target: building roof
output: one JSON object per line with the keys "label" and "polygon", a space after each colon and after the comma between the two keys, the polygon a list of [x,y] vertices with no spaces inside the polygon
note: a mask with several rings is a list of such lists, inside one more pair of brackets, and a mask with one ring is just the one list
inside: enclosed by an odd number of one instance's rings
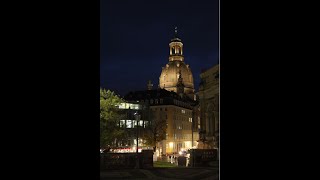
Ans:
{"label": "building roof", "polygon": [[179,61],[169,61],[165,67],[163,67],[160,76],[159,83],[161,88],[165,88],[176,87],[178,80],[177,73],[178,75],[181,70],[181,76],[183,80],[183,85],[184,83],[185,87],[191,88],[193,89],[194,88],[193,77],[192,72],[190,67],[183,62]]}
{"label": "building roof", "polygon": [[[180,96],[176,93],[172,91],[166,91],[168,90],[157,88],[159,89],[140,91],[134,91],[130,92],[126,95],[125,95],[124,99],[128,101],[139,101],[144,100],[159,99],[163,99],[164,101],[163,105],[167,105],[174,104],[174,100],[178,100],[190,105],[191,106],[193,106],[197,104],[197,102],[193,100],[186,95],[182,96]],[[162,104],[157,104],[160,105]]]}

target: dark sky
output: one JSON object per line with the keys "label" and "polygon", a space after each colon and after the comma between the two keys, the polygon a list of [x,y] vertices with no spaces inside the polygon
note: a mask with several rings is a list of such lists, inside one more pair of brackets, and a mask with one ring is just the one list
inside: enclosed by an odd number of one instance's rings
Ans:
{"label": "dark sky", "polygon": [[185,59],[185,63],[190,65],[193,74],[195,87],[196,91],[198,91],[201,70],[208,68],[216,64],[218,60],[219,16],[219,11],[218,0],[205,1],[165,0],[141,1],[137,0],[133,1],[129,0],[125,1],[121,0],[101,0],[100,5],[101,18],[100,43],[100,86],[104,88],[112,90],[123,96],[130,91],[137,90],[145,90],[148,80],[152,80],[155,89],[158,86],[159,78],[162,68],[168,62],[169,50],[169,43],[174,34],[174,27],[178,26],[178,35],[182,40],[184,47],[183,51]]}

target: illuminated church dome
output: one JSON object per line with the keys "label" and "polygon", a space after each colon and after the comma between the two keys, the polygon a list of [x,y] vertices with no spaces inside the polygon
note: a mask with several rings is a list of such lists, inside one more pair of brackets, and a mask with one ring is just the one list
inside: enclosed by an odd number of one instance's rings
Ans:
{"label": "illuminated church dome", "polygon": [[184,62],[183,49],[183,44],[180,38],[178,38],[177,33],[177,28],[175,28],[175,35],[174,37],[169,44],[170,50],[169,61],[166,65],[165,67],[162,67],[162,71],[159,80],[159,85],[160,87],[169,91],[173,91],[179,94],[184,93],[188,95],[193,98],[194,92],[194,88],[193,77],[190,66]]}

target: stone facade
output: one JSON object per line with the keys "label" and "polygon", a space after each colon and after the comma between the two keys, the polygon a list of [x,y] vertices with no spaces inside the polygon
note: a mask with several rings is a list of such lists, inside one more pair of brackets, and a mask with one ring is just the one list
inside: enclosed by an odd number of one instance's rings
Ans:
{"label": "stone facade", "polygon": [[219,64],[218,64],[200,74],[201,81],[198,94],[200,99],[201,115],[201,131],[202,135],[201,140],[201,144],[199,148],[212,148],[219,149]]}
{"label": "stone facade", "polygon": [[[167,123],[166,135],[166,139],[158,144],[157,155],[166,154],[179,153],[180,150],[192,148],[192,145],[195,146],[197,145],[198,136],[192,130],[192,125],[194,114],[194,108],[197,103],[185,95],[181,96],[174,92],[168,91],[164,89],[158,89],[154,90],[140,91],[131,92],[126,95],[125,99],[130,100],[134,100],[144,104],[148,104],[153,115],[153,118],[158,119],[165,119]],[[192,143],[192,134],[194,135]]]}

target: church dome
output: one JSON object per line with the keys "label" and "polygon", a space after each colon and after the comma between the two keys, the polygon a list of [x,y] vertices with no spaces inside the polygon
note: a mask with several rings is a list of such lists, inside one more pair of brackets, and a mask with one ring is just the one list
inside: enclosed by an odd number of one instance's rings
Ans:
{"label": "church dome", "polygon": [[178,81],[179,75],[180,70],[181,72],[182,81],[185,87],[185,92],[186,94],[193,93],[194,91],[194,87],[192,71],[191,71],[190,67],[183,62],[181,61],[170,61],[166,66],[162,68],[162,71],[160,76],[159,81],[160,88],[163,88],[169,90],[167,91],[172,91],[176,92],[176,88]]}
{"label": "church dome", "polygon": [[[166,66],[162,68],[162,70],[161,74],[159,78],[159,87],[163,89],[165,89],[169,91],[173,91],[177,93],[179,88],[179,93],[183,91],[183,93],[184,93],[191,96],[194,94],[194,89],[193,76],[190,68],[188,64],[187,66],[184,61],[183,50],[183,44],[180,38],[178,38],[177,31],[177,26],[175,29],[175,33],[174,37],[169,44],[169,61],[166,65]],[[181,74],[182,81],[179,82],[179,77]]]}

